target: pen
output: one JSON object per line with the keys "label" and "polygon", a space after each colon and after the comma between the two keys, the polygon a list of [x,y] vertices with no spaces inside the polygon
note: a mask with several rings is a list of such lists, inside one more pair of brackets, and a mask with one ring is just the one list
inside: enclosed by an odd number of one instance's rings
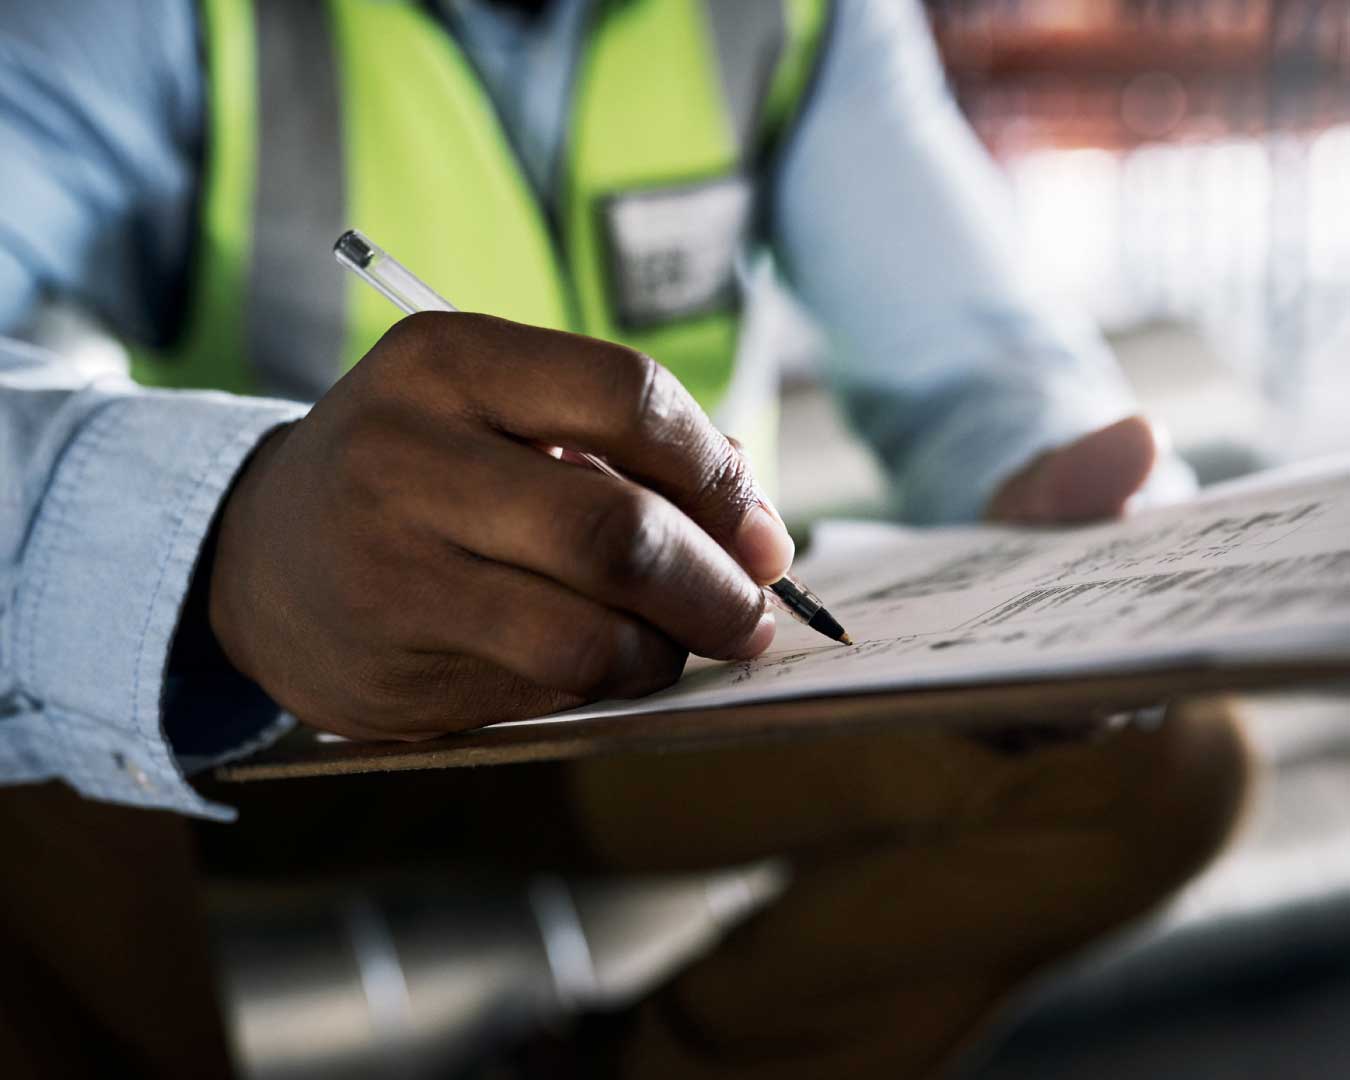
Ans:
{"label": "pen", "polygon": [[[359,231],[350,229],[339,237],[333,248],[337,261],[372,286],[406,314],[427,311],[455,312],[459,310],[394,258]],[[854,644],[846,631],[830,614],[818,596],[791,575],[786,575],[766,588],[778,605],[800,622],[833,640],[848,645]],[[602,459],[589,453],[574,452],[592,467],[616,479],[626,479]]]}

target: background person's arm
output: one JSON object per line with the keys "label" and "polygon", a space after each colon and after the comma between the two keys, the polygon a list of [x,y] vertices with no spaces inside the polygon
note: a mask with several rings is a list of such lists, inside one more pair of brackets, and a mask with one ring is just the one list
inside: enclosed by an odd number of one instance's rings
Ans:
{"label": "background person's arm", "polygon": [[[996,171],[949,96],[920,5],[909,0],[858,0],[837,5],[836,26],[815,92],[777,175],[772,217],[774,243],[793,289],[822,324],[831,343],[830,376],[852,423],[882,458],[893,480],[900,513],[906,520],[925,523],[979,519],[1005,481],[1042,454],[1134,413],[1137,406],[1106,346],[1090,327],[1053,316],[1029,294],[1017,264],[1011,208]],[[1188,490],[1188,470],[1165,456],[1149,486]],[[1128,434],[1106,446],[1108,460],[1118,451],[1137,465],[1137,438]]]}
{"label": "background person's arm", "polygon": [[[62,778],[90,797],[204,813],[212,811],[183,779],[179,758],[163,733],[167,708],[192,750],[207,756],[249,743],[276,720],[278,709],[246,681],[220,665],[206,682],[184,680],[176,699],[166,678],[169,651],[194,563],[222,495],[262,434],[304,411],[299,406],[213,394],[146,393],[116,374],[96,378],[70,357],[0,340],[0,783]],[[128,340],[160,341],[171,333],[188,252],[202,103],[195,20],[191,0],[55,0],[3,6],[0,24],[0,335],[21,332],[43,298],[65,299],[101,317]]]}

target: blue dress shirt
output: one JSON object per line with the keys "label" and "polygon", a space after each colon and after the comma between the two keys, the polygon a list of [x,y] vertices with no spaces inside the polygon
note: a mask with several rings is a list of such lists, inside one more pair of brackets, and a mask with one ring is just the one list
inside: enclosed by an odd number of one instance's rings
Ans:
{"label": "blue dress shirt", "polygon": [[[1010,238],[1004,191],[948,95],[920,7],[910,0],[843,0],[816,90],[769,191],[771,243],[784,279],[823,328],[831,345],[829,374],[849,417],[888,467],[902,516],[918,523],[973,519],[1001,480],[1036,454],[1131,412],[1134,406],[1111,357],[1092,331],[1055,319],[1025,293]],[[227,818],[229,810],[206,803],[183,777],[195,759],[245,751],[270,735],[278,711],[242,680],[176,687],[166,679],[168,655],[196,557],[224,493],[254,444],[275,425],[303,414],[303,405],[212,393],[145,391],[120,374],[91,372],[75,357],[0,340],[0,783],[62,778],[89,796]],[[203,142],[204,90],[195,6],[188,0],[48,0],[0,7],[0,332],[18,336],[44,299],[76,304],[128,340],[165,342],[181,309]],[[534,22],[480,0],[441,0],[440,11],[481,72],[531,176],[539,187],[567,119],[562,104],[587,0],[557,0]],[[165,735],[166,703],[199,726],[198,737]]]}

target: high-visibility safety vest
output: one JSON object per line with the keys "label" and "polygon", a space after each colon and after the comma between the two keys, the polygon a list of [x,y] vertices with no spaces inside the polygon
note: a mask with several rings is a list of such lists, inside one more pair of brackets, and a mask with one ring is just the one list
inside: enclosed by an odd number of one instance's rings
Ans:
{"label": "high-visibility safety vest", "polygon": [[627,343],[659,360],[711,411],[730,385],[741,319],[737,264],[756,234],[755,186],[801,105],[820,51],[830,0],[595,0],[573,83],[567,132],[550,193],[535,193],[470,62],[436,17],[411,0],[200,0],[208,69],[208,134],[193,276],[181,340],[160,355],[135,354],[132,373],[145,384],[317,397],[368,350],[399,315],[385,299],[336,265],[328,249],[346,227],[359,227],[460,308]]}

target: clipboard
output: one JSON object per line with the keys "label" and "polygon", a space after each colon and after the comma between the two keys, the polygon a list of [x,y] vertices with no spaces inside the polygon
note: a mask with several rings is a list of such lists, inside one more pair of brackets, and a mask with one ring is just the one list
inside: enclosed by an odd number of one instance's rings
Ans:
{"label": "clipboard", "polygon": [[[387,771],[489,766],[735,745],[764,740],[814,738],[883,728],[976,730],[1085,725],[1185,698],[1350,682],[1350,458],[1292,467],[1208,490],[1193,501],[1075,530],[1020,530],[984,526],[923,531],[836,525],[807,556],[811,578],[845,595],[844,616],[859,620],[859,645],[844,656],[830,648],[808,647],[813,635],[786,623],[783,645],[757,661],[709,666],[639,703],[603,703],[554,718],[492,726],[421,742],[350,743],[301,729],[266,750],[216,771],[227,782]],[[902,613],[907,633],[894,636]]]}
{"label": "clipboard", "polygon": [[1222,667],[1189,666],[1138,673],[783,700],[733,706],[524,724],[496,725],[416,743],[334,741],[302,728],[251,758],[217,768],[215,777],[228,783],[381,772],[478,767],[576,759],[599,755],[664,753],[777,740],[819,738],[895,727],[987,731],[1030,725],[1074,727],[1100,723],[1116,715],[1163,709],[1176,700],[1209,695],[1350,685],[1350,658]]}

